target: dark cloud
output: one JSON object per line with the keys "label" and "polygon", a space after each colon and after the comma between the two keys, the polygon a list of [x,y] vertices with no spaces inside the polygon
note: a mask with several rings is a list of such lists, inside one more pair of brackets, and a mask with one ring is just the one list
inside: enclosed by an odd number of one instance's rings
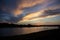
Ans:
{"label": "dark cloud", "polygon": [[[0,0],[0,22],[9,22],[16,23],[18,19],[18,17],[15,17],[13,13],[11,13],[11,11],[17,8],[18,2],[19,1],[20,2],[22,0],[18,1],[20,0]],[[21,15],[20,14],[20,16],[21,16]]]}
{"label": "dark cloud", "polygon": [[0,10],[0,22],[12,22],[16,19],[12,19],[15,17],[11,14],[6,12],[4,12]]}
{"label": "dark cloud", "polygon": [[55,15],[59,15],[60,13],[60,9],[56,9],[54,10],[45,10],[44,13],[39,17],[43,17]]}

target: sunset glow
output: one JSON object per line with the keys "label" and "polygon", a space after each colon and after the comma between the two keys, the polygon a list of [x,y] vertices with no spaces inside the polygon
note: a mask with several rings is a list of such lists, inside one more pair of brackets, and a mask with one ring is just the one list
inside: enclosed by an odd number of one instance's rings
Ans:
{"label": "sunset glow", "polygon": [[[8,0],[5,0],[5,1],[4,0],[0,2],[0,9],[1,11],[0,11],[0,22],[7,22],[10,23],[11,22],[11,23],[17,23],[17,24],[35,24],[36,25],[36,24],[44,25],[47,24],[47,25],[50,25],[52,24],[55,25],[57,24],[60,25],[60,0],[9,0],[9,1]],[[49,24],[48,24],[49,23]]]}

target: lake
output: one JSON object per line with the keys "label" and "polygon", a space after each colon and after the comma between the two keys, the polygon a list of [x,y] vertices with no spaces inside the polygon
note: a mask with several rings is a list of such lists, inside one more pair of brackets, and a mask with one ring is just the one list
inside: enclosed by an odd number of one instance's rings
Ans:
{"label": "lake", "polygon": [[17,27],[19,28],[0,28],[0,36],[8,36],[21,35],[28,34],[41,31],[49,30],[54,29],[58,29],[58,27],[25,27],[21,28]]}

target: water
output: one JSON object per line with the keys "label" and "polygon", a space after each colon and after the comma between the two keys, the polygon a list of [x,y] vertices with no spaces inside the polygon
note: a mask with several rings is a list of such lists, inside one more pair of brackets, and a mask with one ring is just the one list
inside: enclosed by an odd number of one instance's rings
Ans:
{"label": "water", "polygon": [[0,36],[10,36],[19,35],[28,34],[41,31],[49,30],[54,29],[58,29],[58,27],[25,27],[23,28],[0,28]]}

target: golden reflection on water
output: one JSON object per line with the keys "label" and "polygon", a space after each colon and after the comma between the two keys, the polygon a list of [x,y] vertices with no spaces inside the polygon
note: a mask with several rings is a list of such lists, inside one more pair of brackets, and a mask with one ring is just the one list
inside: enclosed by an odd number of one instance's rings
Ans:
{"label": "golden reflection on water", "polygon": [[21,29],[23,30],[22,33],[22,34],[26,34],[36,32],[47,30],[56,29],[59,27],[32,27],[30,28],[26,27]]}
{"label": "golden reflection on water", "polygon": [[48,30],[54,29],[58,29],[58,27],[25,27],[21,28],[1,28],[0,31],[0,36],[7,36],[18,35],[27,34],[36,32]]}

